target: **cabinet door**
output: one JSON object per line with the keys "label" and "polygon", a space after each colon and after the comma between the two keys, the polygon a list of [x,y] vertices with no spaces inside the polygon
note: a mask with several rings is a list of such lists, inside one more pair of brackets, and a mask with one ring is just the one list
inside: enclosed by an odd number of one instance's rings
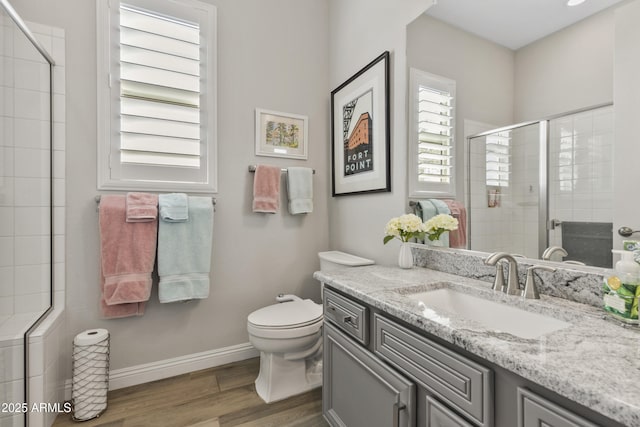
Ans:
{"label": "cabinet door", "polygon": [[325,322],[324,329],[323,370],[323,415],[332,426],[361,427],[370,427],[413,426],[415,422],[415,388],[414,384],[391,369],[348,338],[332,325]]}
{"label": "cabinet door", "polygon": [[526,389],[518,388],[518,427],[537,427],[541,426],[550,427],[597,427],[596,425],[573,413],[564,408],[537,395]]}
{"label": "cabinet door", "polygon": [[474,427],[448,408],[430,396],[426,396],[426,427]]}

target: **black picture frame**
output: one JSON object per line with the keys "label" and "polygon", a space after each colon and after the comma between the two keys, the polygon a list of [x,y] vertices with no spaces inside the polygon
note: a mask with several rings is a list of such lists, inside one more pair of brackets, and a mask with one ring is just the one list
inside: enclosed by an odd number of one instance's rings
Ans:
{"label": "black picture frame", "polygon": [[331,92],[331,134],[332,196],[338,196],[391,191],[390,168],[390,149],[389,66],[390,52],[386,51],[379,56]]}

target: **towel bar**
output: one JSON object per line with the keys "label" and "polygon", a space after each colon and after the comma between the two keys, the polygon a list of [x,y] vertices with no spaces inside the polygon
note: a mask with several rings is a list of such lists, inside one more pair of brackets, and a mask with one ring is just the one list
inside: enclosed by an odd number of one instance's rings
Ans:
{"label": "towel bar", "polygon": [[[256,171],[257,165],[249,165],[248,167],[248,171],[252,173],[253,173]],[[287,169],[286,168],[282,168],[281,171],[283,173],[287,173]],[[315,169],[312,169],[312,173],[314,174],[316,173]]]}
{"label": "towel bar", "polygon": [[[101,198],[100,194],[94,197],[95,201],[98,205],[99,205]],[[216,199],[217,198],[212,197],[212,204],[215,206],[217,202]]]}

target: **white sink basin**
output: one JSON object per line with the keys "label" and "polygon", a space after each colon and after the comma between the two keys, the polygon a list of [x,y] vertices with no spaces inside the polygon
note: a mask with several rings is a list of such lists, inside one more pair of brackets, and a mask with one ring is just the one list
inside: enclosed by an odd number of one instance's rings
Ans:
{"label": "white sink basin", "polygon": [[409,298],[419,301],[425,310],[425,316],[431,318],[435,317],[442,319],[443,315],[450,314],[477,322],[489,330],[506,333],[527,339],[533,339],[552,332],[569,327],[571,324],[541,314],[533,313],[510,306],[446,288],[442,288],[408,295]]}

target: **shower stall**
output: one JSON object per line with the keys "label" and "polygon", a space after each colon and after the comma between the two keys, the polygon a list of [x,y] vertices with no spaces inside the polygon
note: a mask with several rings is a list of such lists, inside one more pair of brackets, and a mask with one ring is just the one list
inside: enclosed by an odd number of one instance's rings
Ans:
{"label": "shower stall", "polygon": [[61,334],[64,297],[54,306],[55,291],[63,289],[62,283],[54,284],[54,277],[64,280],[64,265],[56,243],[63,242],[64,205],[63,194],[54,195],[54,189],[64,188],[64,172],[53,164],[63,161],[64,147],[55,145],[53,139],[54,129],[59,134],[57,144],[64,142],[59,124],[54,124],[54,100],[63,99],[64,81],[56,91],[53,87],[54,76],[63,77],[63,69],[54,70],[55,63],[50,52],[64,37],[63,32],[46,26],[25,23],[6,0],[0,0],[0,275],[0,400],[4,405],[0,414],[0,426],[49,425],[55,415],[31,412],[32,404],[61,401],[63,394],[60,368],[49,363]]}
{"label": "shower stall", "polygon": [[607,105],[564,114],[548,119],[509,126],[482,133],[469,138],[468,166],[469,249],[487,252],[503,251],[539,260],[548,247],[561,247],[569,254],[562,256],[562,251],[556,251],[551,260],[579,263],[601,267],[612,267],[613,223],[612,199],[613,187],[613,106]]}

